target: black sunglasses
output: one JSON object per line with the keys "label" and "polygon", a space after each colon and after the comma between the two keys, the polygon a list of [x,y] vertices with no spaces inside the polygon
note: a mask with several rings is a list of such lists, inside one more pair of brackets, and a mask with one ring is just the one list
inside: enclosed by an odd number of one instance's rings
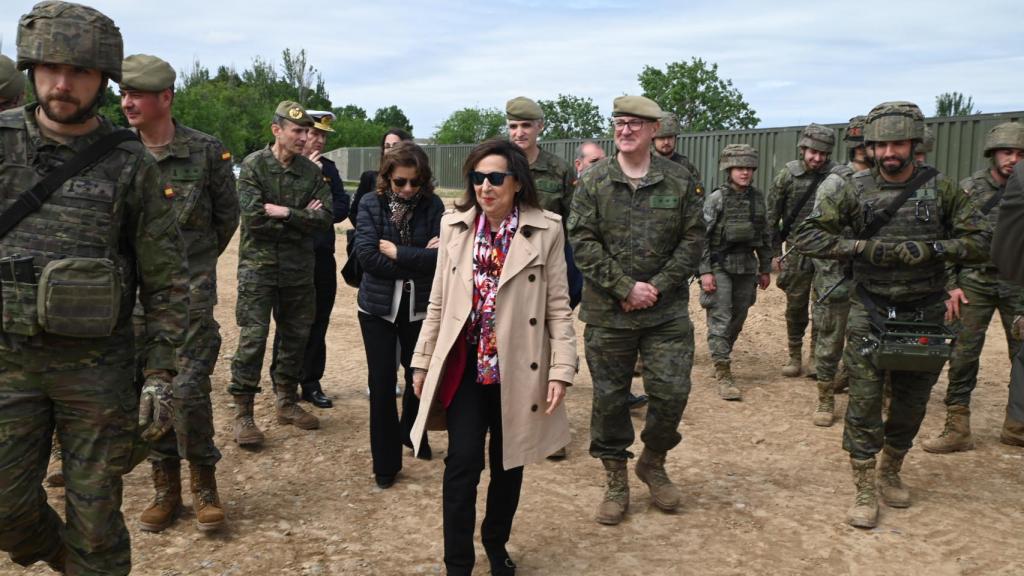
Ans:
{"label": "black sunglasses", "polygon": [[419,180],[415,179],[410,179],[402,177],[398,177],[396,178],[391,178],[391,183],[396,187],[400,189],[405,187],[407,184],[411,184],[415,189],[423,185]]}
{"label": "black sunglasses", "polygon": [[513,173],[509,172],[496,172],[484,173],[476,171],[471,171],[469,175],[474,185],[479,186],[483,185],[485,180],[489,181],[491,185],[497,187],[503,185],[504,182],[507,176],[513,176]]}

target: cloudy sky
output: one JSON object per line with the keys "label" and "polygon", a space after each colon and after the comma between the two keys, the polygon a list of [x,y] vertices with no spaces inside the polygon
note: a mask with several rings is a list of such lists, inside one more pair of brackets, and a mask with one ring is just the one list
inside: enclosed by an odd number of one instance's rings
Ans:
{"label": "cloudy sky", "polygon": [[[384,0],[318,2],[171,0],[94,0],[89,3],[112,17],[123,30],[126,53],[153,53],[169,60],[179,71],[197,60],[214,71],[219,64],[247,68],[255,55],[278,62],[283,48],[306,49],[314,66],[323,74],[334,105],[355,104],[372,113],[378,108],[396,103],[411,119],[417,136],[429,136],[452,111],[468,106],[503,107],[505,100],[518,95],[553,100],[560,92],[593,99],[607,115],[614,96],[640,92],[636,76],[645,65],[659,66],[696,57],[718,63],[720,76],[730,79],[761,118],[761,127],[799,125],[811,122],[842,122],[884,100],[907,99],[919,103],[927,115],[934,112],[934,95],[951,90],[967,93],[983,113],[1024,109],[1024,60],[1019,32],[1024,19],[1024,2],[1017,0],[973,0],[808,2],[740,0],[689,0],[630,2],[615,0],[540,0],[399,2]],[[5,0],[0,20],[3,53],[14,57],[17,16],[27,11],[32,1]]]}

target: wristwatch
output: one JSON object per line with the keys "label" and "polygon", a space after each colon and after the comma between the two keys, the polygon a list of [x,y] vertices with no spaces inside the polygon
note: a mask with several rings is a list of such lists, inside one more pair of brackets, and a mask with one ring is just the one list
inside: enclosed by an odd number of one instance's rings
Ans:
{"label": "wristwatch", "polygon": [[936,257],[940,259],[944,259],[946,253],[944,245],[941,241],[933,241],[930,245]]}

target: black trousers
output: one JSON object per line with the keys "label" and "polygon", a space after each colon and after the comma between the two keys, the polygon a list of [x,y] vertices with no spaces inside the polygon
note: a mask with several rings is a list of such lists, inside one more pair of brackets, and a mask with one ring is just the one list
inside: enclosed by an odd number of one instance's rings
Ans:
{"label": "black trousers", "polygon": [[[419,400],[413,391],[411,361],[413,352],[419,333],[422,321],[409,322],[409,293],[404,293],[394,324],[382,318],[362,312],[358,314],[367,361],[370,396],[370,441],[374,475],[380,476],[394,476],[402,467],[402,445],[411,446],[410,434],[419,406]],[[400,365],[404,370],[405,388],[402,400],[402,414],[399,420],[394,391],[397,380],[398,365],[396,351],[400,348]]]}
{"label": "black trousers", "polygon": [[[324,374],[326,361],[326,336],[332,311],[336,298],[338,273],[334,254],[326,250],[315,250],[314,280],[315,298],[315,313],[306,346],[301,367],[300,385],[305,392],[322,391],[320,381]],[[279,332],[275,332],[270,373],[273,373],[281,336]]]}
{"label": "black trousers", "polygon": [[471,575],[475,559],[474,538],[477,488],[485,460],[485,439],[490,429],[490,443],[486,450],[490,461],[490,482],[488,487],[485,517],[481,525],[481,537],[485,550],[503,550],[509,538],[520,495],[523,475],[523,467],[504,470],[502,464],[502,434],[500,384],[482,386],[476,382],[475,347],[469,350],[466,370],[459,388],[447,411],[449,442],[443,481],[443,509],[444,559],[448,575]]}

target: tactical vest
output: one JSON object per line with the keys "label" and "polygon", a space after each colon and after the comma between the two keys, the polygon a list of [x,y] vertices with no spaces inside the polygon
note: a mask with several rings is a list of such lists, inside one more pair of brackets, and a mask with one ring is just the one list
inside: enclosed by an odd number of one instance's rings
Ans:
{"label": "tactical vest", "polygon": [[[790,174],[792,183],[780,216],[783,220],[787,219],[796,205],[822,172],[813,172],[806,170],[801,159],[787,162],[786,167]],[[804,221],[810,214],[815,204],[816,194],[809,198],[801,208],[793,222],[793,227]],[[823,168],[824,173],[834,170],[835,165],[830,160]]]}
{"label": "tactical vest", "polygon": [[[117,324],[128,317],[136,287],[134,265],[124,258],[123,238],[126,190],[130,186],[139,163],[132,160],[138,153],[138,144],[122,143],[105,157],[69,179],[49,197],[42,207],[25,218],[0,241],[0,259],[16,255],[32,257],[37,282],[49,263],[74,258],[105,259],[115,276],[115,283],[121,292],[120,303],[116,308]],[[22,109],[12,113],[0,114],[0,210],[6,210],[18,196],[74,154],[62,147],[59,154],[37,149],[30,141]],[[95,272],[68,270],[61,282],[82,296],[78,306],[86,306],[90,303],[89,292]],[[21,313],[29,317],[35,309],[27,299],[17,303],[8,301],[10,289],[3,292],[5,326],[15,304],[22,307]],[[19,332],[0,327],[6,335],[33,336]]]}
{"label": "tactical vest", "polygon": [[[876,266],[859,258],[854,260],[854,278],[870,292],[897,301],[911,301],[944,289],[946,276],[945,263],[940,259],[933,259],[920,266],[911,267],[898,262],[889,267]],[[900,208],[892,218],[872,239],[894,243],[906,240],[931,241],[945,239],[947,235],[944,224],[944,216],[938,196],[938,176],[919,188]],[[857,173],[852,179],[861,207],[861,229],[869,224],[873,211],[886,208],[903,189],[899,186],[888,186],[880,187],[871,171],[866,170]]]}
{"label": "tactical vest", "polygon": [[757,261],[753,253],[754,249],[764,245],[764,234],[767,227],[767,217],[764,196],[752,185],[743,192],[737,192],[728,186],[722,186],[716,192],[720,192],[722,199],[722,210],[709,237],[712,263],[720,265],[727,273],[745,273],[756,271]]}

